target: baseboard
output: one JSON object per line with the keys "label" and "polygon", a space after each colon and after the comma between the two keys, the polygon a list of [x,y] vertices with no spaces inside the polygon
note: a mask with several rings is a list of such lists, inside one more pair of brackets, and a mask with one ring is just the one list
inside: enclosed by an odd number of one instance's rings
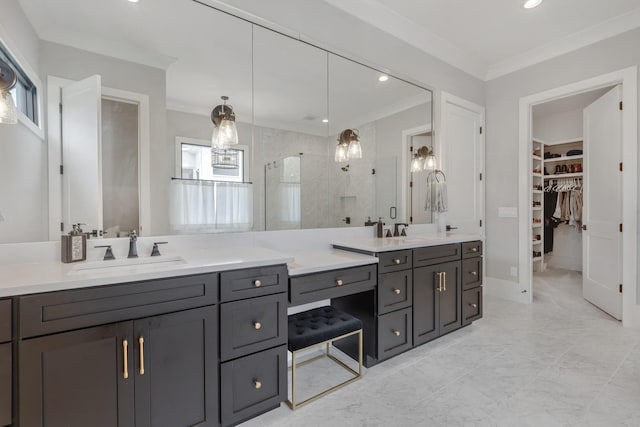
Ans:
{"label": "baseboard", "polygon": [[485,294],[491,296],[501,298],[503,299],[520,303],[529,304],[531,300],[531,298],[526,289],[523,289],[519,283],[491,277],[485,277],[484,290]]}

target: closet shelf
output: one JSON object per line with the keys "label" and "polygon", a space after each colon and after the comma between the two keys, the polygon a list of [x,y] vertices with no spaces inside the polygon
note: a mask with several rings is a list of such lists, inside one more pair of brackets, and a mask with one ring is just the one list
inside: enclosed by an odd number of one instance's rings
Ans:
{"label": "closet shelf", "polygon": [[544,192],[541,190],[532,190],[532,193],[535,194],[541,194]]}
{"label": "closet shelf", "polygon": [[543,209],[540,207],[533,207],[532,210],[535,211],[540,211]]}
{"label": "closet shelf", "polygon": [[564,156],[553,158],[544,159],[544,163],[564,162],[579,159],[583,159],[585,155],[576,155],[574,156]]}
{"label": "closet shelf", "polygon": [[537,258],[533,258],[533,262],[535,262],[542,261],[542,257],[535,257]]}
{"label": "closet shelf", "polygon": [[535,240],[537,241],[533,241],[532,244],[533,245],[538,245],[542,244],[542,240]]}
{"label": "closet shelf", "polygon": [[532,173],[533,178],[534,177],[538,177],[538,178],[542,177],[542,174],[540,173]]}
{"label": "closet shelf", "polygon": [[540,228],[542,227],[542,223],[538,223],[536,224],[532,224],[532,228]]}
{"label": "closet shelf", "polygon": [[532,155],[532,159],[535,160],[543,160],[542,157],[536,155]]}
{"label": "closet shelf", "polygon": [[583,177],[583,172],[579,172],[581,173],[567,173],[563,174],[545,175],[544,178],[545,180],[550,179],[555,179],[572,178]]}

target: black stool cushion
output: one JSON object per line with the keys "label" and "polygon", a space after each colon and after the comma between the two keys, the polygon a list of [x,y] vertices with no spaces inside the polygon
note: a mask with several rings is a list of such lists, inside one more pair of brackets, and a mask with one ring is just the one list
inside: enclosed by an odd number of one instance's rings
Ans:
{"label": "black stool cushion", "polygon": [[289,351],[296,351],[358,330],[362,328],[362,321],[348,314],[338,310],[330,306],[326,306],[295,314],[288,316],[288,347]]}

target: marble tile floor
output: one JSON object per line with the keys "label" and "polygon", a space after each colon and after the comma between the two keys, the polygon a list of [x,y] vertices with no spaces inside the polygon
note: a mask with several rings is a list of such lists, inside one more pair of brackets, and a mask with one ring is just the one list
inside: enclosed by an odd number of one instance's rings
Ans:
{"label": "marble tile floor", "polygon": [[[489,297],[485,298],[484,318],[467,327],[366,370],[363,379],[293,412],[285,405],[247,422],[244,426],[542,426],[640,426],[640,331],[621,328],[621,324],[581,298],[581,274],[559,270],[534,275],[534,305],[524,305]],[[339,367],[309,365],[309,370],[303,373],[315,379],[345,372]]]}

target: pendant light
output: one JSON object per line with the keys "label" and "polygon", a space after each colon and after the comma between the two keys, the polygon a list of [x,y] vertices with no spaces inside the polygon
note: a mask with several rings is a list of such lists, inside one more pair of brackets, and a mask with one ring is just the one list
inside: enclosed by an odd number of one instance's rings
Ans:
{"label": "pendant light", "polygon": [[0,61],[0,123],[9,124],[18,124],[18,115],[16,105],[10,92],[10,91],[17,83],[17,75],[8,64],[1,60]]}
{"label": "pendant light", "polygon": [[223,104],[216,106],[211,113],[211,119],[214,124],[214,130],[212,136],[212,148],[216,148],[222,150],[226,149],[231,145],[238,145],[238,135],[235,123],[235,115],[232,106],[226,104],[226,101],[230,98],[226,96],[222,96]]}
{"label": "pendant light", "polygon": [[335,153],[335,162],[344,162],[353,159],[358,159],[362,158],[362,150],[359,138],[359,131],[356,129],[347,129],[342,131],[339,138]]}

